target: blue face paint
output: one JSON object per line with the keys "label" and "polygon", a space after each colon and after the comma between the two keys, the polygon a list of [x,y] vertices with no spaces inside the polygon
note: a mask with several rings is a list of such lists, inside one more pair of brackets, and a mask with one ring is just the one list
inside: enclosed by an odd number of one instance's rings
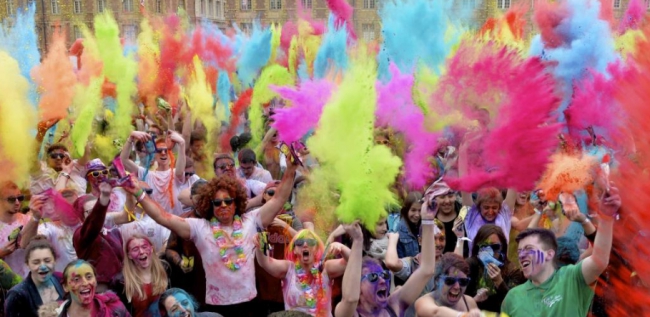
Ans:
{"label": "blue face paint", "polygon": [[168,315],[175,317],[181,317],[190,316],[190,317],[194,316],[194,306],[193,301],[184,294],[178,293],[172,296],[176,302],[172,305],[171,310],[167,311]]}

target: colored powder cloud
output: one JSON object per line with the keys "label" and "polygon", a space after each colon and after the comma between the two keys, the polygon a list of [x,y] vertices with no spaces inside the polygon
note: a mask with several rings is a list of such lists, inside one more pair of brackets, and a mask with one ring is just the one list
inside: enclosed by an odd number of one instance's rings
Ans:
{"label": "colored powder cloud", "polygon": [[346,47],[347,39],[347,35],[345,30],[342,26],[338,27],[334,25],[334,17],[330,15],[329,20],[327,33],[324,35],[323,40],[316,56],[314,63],[314,77],[319,79],[325,77],[329,70],[337,70],[342,72],[347,68],[348,60]]}
{"label": "colored powder cloud", "polygon": [[270,28],[262,28],[259,23],[259,21],[254,21],[253,28],[250,38],[243,44],[241,55],[237,63],[238,76],[243,86],[247,88],[252,86],[254,79],[258,76],[258,72],[267,64],[271,56],[271,48],[272,32]]}

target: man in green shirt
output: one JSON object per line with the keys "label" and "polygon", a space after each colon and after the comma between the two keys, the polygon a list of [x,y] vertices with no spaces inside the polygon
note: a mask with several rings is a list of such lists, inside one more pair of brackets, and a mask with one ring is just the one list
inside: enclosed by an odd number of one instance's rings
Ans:
{"label": "man in green shirt", "polygon": [[577,264],[556,269],[554,258],[558,246],[555,236],[551,231],[543,229],[528,229],[520,233],[517,237],[519,258],[524,276],[529,280],[525,283],[510,290],[502,304],[502,312],[511,317],[556,316],[586,316],[594,294],[592,287],[598,277],[607,267],[612,244],[614,217],[621,205],[618,189],[612,186],[601,202],[600,210],[599,225],[593,247],[593,254]]}

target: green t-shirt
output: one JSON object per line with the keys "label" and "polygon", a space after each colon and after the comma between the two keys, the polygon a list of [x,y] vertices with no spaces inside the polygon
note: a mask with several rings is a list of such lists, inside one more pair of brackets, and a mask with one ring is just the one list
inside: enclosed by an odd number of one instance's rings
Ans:
{"label": "green t-shirt", "polygon": [[556,271],[547,281],[537,287],[529,280],[525,283],[510,290],[502,303],[502,312],[511,317],[544,317],[567,316],[577,317],[586,316],[592,301],[594,294],[593,290],[585,281],[581,270],[582,261],[580,263],[563,267]]}

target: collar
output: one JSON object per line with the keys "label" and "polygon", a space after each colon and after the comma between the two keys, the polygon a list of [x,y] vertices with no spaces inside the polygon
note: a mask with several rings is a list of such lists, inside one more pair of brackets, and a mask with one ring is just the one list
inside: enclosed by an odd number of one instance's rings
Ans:
{"label": "collar", "polygon": [[559,270],[560,269],[555,269],[552,275],[544,282],[538,286],[534,285],[530,279],[526,282],[525,286],[526,290],[530,291],[533,290],[546,290],[550,288],[550,287],[554,282],[555,277],[556,277]]}

